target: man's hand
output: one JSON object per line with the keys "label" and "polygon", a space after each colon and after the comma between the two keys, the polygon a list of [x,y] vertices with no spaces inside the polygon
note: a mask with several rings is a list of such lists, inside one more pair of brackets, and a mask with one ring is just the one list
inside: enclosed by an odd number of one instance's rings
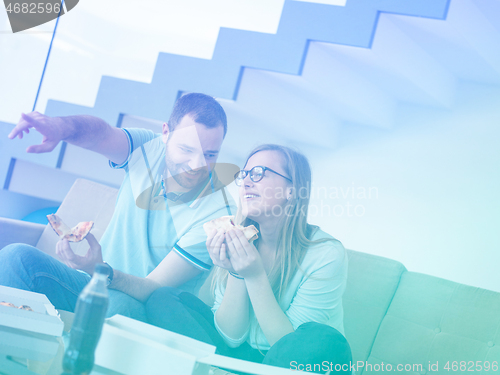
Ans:
{"label": "man's hand", "polygon": [[28,114],[23,113],[21,118],[17,124],[8,136],[8,138],[13,139],[17,136],[19,139],[23,139],[24,132],[28,134],[30,128],[33,128],[43,135],[42,144],[29,146],[26,151],[29,153],[43,153],[52,151],[57,145],[67,135],[64,134],[65,128],[62,123],[62,119],[58,117],[52,117],[46,116],[35,111]]}
{"label": "man's hand", "polygon": [[56,247],[56,254],[68,267],[75,269],[82,270],[91,275],[93,274],[96,264],[103,263],[101,247],[95,237],[90,232],[86,237],[87,242],[89,243],[90,247],[85,256],[80,256],[74,253],[70,247],[68,239],[64,239],[57,242]]}
{"label": "man's hand", "polygon": [[29,133],[29,129],[33,128],[44,136],[41,144],[28,147],[26,151],[29,153],[43,153],[52,151],[58,144],[62,140],[70,144],[96,152],[104,156],[116,164],[121,164],[127,159],[129,152],[129,142],[127,137],[123,130],[109,125],[103,120],[94,116],[82,115],[58,117],[54,117],[46,116],[37,112],[32,112],[28,114],[23,114],[18,123],[7,137],[13,140],[16,136],[21,139],[25,133]]}

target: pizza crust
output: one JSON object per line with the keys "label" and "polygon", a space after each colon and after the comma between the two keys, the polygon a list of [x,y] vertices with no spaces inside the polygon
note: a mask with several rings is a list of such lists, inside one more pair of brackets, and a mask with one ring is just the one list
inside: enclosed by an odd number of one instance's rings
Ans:
{"label": "pizza crust", "polygon": [[13,304],[9,302],[2,301],[1,300],[0,305],[11,307],[17,308],[18,307]]}
{"label": "pizza crust", "polygon": [[5,306],[14,308],[24,310],[30,311],[34,312],[34,311],[31,307],[27,305],[23,305],[17,306],[12,303],[4,301],[1,301],[0,304],[0,306]]}
{"label": "pizza crust", "polygon": [[203,227],[208,236],[215,228],[216,230],[223,229],[225,233],[232,228],[236,228],[242,230],[245,236],[249,242],[251,242],[257,239],[258,235],[257,236],[258,231],[254,225],[251,225],[247,227],[243,227],[242,225],[236,225],[234,222],[234,216],[222,216],[224,217],[217,218],[204,224]]}
{"label": "pizza crust", "polygon": [[17,308],[20,309],[30,311],[34,311],[30,306],[26,305],[22,305]]}
{"label": "pizza crust", "polygon": [[71,242],[79,242],[83,240],[88,234],[92,228],[94,224],[92,221],[78,223],[75,227],[69,228],[62,220],[57,214],[46,215],[51,226],[58,236],[62,239],[67,239]]}

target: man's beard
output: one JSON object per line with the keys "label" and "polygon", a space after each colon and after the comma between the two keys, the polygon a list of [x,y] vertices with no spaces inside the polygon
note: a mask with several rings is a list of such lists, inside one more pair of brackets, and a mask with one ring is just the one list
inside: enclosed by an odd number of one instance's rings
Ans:
{"label": "man's beard", "polygon": [[[175,164],[170,158],[167,151],[166,156],[166,166],[172,178],[182,187],[190,190],[205,180],[208,176],[208,172],[207,167],[200,168],[198,173],[192,177],[185,172],[185,170],[191,171],[190,167],[184,164]],[[168,186],[168,180],[167,183]]]}

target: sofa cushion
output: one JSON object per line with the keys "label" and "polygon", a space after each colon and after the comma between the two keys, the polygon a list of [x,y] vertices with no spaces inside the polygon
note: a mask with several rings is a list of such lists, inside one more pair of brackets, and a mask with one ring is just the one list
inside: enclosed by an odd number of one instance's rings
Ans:
{"label": "sofa cushion", "polygon": [[345,292],[343,298],[345,335],[351,347],[354,361],[363,361],[367,359],[378,329],[398,286],[401,276],[406,270],[402,264],[394,260],[378,256],[351,250],[347,250],[349,258],[348,278]]}
{"label": "sofa cushion", "polygon": [[[433,364],[437,362],[441,373],[454,373],[452,366],[455,360],[460,367],[460,361],[466,361],[467,373],[474,360],[474,372],[477,372],[475,361],[496,361],[500,366],[500,293],[482,289],[419,273],[408,272],[403,275],[400,284],[387,313],[381,325],[368,360],[370,364],[390,363],[395,369],[398,364],[422,365],[421,369],[416,367],[411,371],[423,374],[429,372],[429,363]],[[450,371],[446,371],[444,367],[449,360]]]}
{"label": "sofa cushion", "polygon": [[24,243],[35,246],[45,228],[45,225],[29,222],[19,220],[0,217],[0,250],[4,247],[13,243]]}

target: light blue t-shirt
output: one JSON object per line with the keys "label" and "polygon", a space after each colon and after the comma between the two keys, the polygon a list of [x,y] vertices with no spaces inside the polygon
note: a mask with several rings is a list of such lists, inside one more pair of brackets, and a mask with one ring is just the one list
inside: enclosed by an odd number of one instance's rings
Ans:
{"label": "light blue t-shirt", "polygon": [[[302,324],[311,321],[330,325],[344,335],[342,297],[346,286],[348,262],[347,253],[341,242],[337,240],[318,228],[311,240],[316,240],[324,238],[331,238],[332,240],[313,245],[308,248],[301,265],[292,279],[279,304],[295,330]],[[215,326],[227,344],[231,347],[236,347],[247,341],[251,347],[269,351],[270,346],[251,309],[250,325],[246,332],[238,339],[231,338],[224,333],[217,324],[217,320],[214,316]],[[222,301],[225,288],[220,285],[216,285],[215,292],[215,302],[212,310],[215,314]]]}
{"label": "light blue t-shirt", "polygon": [[129,140],[130,150],[128,159],[120,165],[110,162],[111,167],[124,169],[126,173],[118,194],[113,216],[100,241],[103,253],[103,259],[113,267],[123,272],[140,277],[146,277],[165,257],[172,249],[194,266],[204,271],[184,284],[180,288],[196,295],[209,273],[212,263],[205,244],[207,237],[203,229],[203,224],[213,219],[234,213],[236,208],[231,197],[220,184],[214,175],[205,184],[177,197],[176,195],[163,195],[161,178],[165,165],[165,146],[161,139],[160,134],[156,134],[149,130],[137,128],[123,129]]}

